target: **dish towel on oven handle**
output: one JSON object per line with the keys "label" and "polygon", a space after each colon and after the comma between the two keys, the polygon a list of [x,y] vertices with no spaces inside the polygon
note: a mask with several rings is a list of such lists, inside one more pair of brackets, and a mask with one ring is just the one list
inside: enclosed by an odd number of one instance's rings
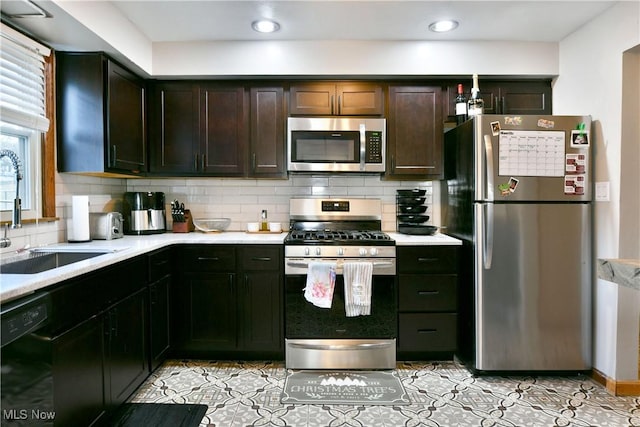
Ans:
{"label": "dish towel on oven handle", "polygon": [[309,262],[308,267],[306,285],[304,289],[304,295],[305,299],[320,308],[331,308],[335,284],[336,274],[336,263],[330,262]]}
{"label": "dish towel on oven handle", "polygon": [[370,315],[371,311],[372,278],[373,268],[373,263],[369,262],[345,262],[343,266],[345,305],[346,317],[352,317],[362,315]]}

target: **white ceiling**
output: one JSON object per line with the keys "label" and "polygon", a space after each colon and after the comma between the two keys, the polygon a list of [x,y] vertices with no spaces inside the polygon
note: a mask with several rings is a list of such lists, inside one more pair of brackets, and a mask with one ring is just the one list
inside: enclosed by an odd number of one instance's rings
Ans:
{"label": "white ceiling", "polygon": [[[151,42],[237,40],[482,40],[555,42],[560,40],[613,5],[612,1],[411,1],[402,0],[382,1],[355,0],[337,1],[318,0],[250,1],[245,0],[225,1],[210,0],[192,1],[160,0],[128,1],[111,1]],[[261,18],[272,18],[280,23],[281,29],[276,33],[266,35],[253,32],[251,22]],[[446,34],[431,33],[427,28],[432,21],[443,18],[456,19],[460,24],[457,30]],[[24,4],[25,0],[1,0],[0,7],[5,14]],[[38,18],[16,18],[15,22],[38,29],[44,26],[37,22]],[[70,34],[69,22],[64,21],[65,28],[55,29],[61,36]],[[49,1],[33,0],[44,8],[57,9]],[[56,21],[56,15],[42,21]],[[57,40],[49,40],[54,46]]]}

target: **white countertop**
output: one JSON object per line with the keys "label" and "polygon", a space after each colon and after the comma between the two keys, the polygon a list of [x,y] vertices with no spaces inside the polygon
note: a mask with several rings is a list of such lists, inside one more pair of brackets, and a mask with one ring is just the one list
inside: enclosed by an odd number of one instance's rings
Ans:
{"label": "white countertop", "polygon": [[[35,274],[0,274],[0,303],[29,294],[46,287],[119,262],[174,244],[282,244],[286,236],[286,232],[278,233],[258,233],[232,232],[204,233],[199,232],[185,233],[169,233],[139,236],[125,236],[120,239],[108,240],[96,240],[86,243],[64,243],[46,246],[46,250],[74,251],[78,252],[103,250],[111,252],[99,256]],[[396,246],[407,245],[462,245],[460,240],[441,234],[430,236],[414,236],[392,232],[388,234],[396,241]]]}

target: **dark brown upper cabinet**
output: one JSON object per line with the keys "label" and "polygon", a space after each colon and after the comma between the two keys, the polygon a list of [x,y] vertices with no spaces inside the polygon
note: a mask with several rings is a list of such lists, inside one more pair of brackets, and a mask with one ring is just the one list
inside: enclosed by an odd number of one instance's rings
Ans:
{"label": "dark brown upper cabinet", "polygon": [[196,162],[199,166],[198,172],[208,175],[223,176],[243,176],[246,170],[247,156],[247,113],[244,98],[244,88],[240,86],[219,84],[205,84],[200,87],[200,151],[196,156]]}
{"label": "dark brown upper cabinet", "polygon": [[150,172],[156,174],[179,174],[183,173],[192,174],[198,172],[198,157],[200,144],[199,135],[200,108],[199,90],[197,84],[189,82],[158,83],[150,93],[149,141],[150,155]]}
{"label": "dark brown upper cabinet", "polygon": [[284,119],[285,121],[284,90],[282,86],[257,86],[246,89],[244,85],[231,83],[174,81],[155,83],[151,94],[150,141],[150,170],[152,174],[165,175],[286,178]]}
{"label": "dark brown upper cabinet", "polygon": [[91,174],[137,175],[147,172],[146,129],[146,94],[145,81],[101,53],[79,53],[57,52],[56,57],[57,155],[58,171]]}
{"label": "dark brown upper cabinet", "polygon": [[391,179],[443,179],[443,129],[441,91],[440,86],[406,85],[390,85],[388,93],[387,138],[388,153],[387,158],[387,170],[385,177]]}
{"label": "dark brown upper cabinet", "polygon": [[383,88],[381,84],[368,82],[346,82],[342,83],[328,82],[314,83],[292,84],[290,88],[290,106],[289,111],[291,115],[305,116],[322,115],[332,115],[355,116],[361,115],[374,116],[380,116],[384,114]]}
{"label": "dark brown upper cabinet", "polygon": [[[545,79],[541,80],[480,81],[480,92],[485,104],[484,114],[493,114],[548,115],[552,114],[552,89],[550,80]],[[446,87],[446,97],[444,101],[445,117],[446,121],[455,121],[455,98],[457,94],[457,83],[448,83]],[[459,81],[464,85],[465,96],[470,97],[471,87],[470,81]]]}
{"label": "dark brown upper cabinet", "polygon": [[249,175],[258,178],[286,178],[287,174],[286,170],[285,157],[286,148],[284,91],[282,86],[274,87],[250,87],[250,129],[249,158],[250,164]]}

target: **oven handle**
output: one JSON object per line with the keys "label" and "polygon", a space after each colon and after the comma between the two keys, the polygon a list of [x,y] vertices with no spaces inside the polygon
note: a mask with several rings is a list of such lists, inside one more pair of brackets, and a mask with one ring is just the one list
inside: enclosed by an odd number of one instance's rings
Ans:
{"label": "oven handle", "polygon": [[289,342],[287,345],[290,347],[305,349],[316,350],[366,350],[374,348],[387,348],[391,346],[395,346],[395,342],[393,343],[386,342],[376,343],[365,343],[349,345],[329,345],[315,344],[299,343]]}
{"label": "oven handle", "polygon": [[[309,264],[308,262],[300,261],[287,261],[287,266],[294,267],[304,268],[308,268]],[[374,267],[394,266],[394,262],[390,261],[373,261],[372,263]],[[336,267],[339,268],[343,267],[345,261],[341,261],[336,263]]]}

